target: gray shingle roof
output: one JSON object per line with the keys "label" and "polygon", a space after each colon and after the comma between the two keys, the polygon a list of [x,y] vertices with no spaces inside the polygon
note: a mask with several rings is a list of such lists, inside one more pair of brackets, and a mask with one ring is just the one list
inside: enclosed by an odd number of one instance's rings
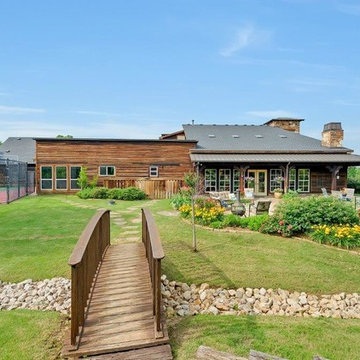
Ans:
{"label": "gray shingle roof", "polygon": [[29,164],[35,164],[36,150],[36,144],[34,139],[30,137],[9,137],[0,147],[0,158],[7,158],[12,160],[16,160],[26,162]]}
{"label": "gray shingle roof", "polygon": [[321,140],[302,135],[298,133],[287,131],[280,128],[262,125],[184,125],[183,126],[187,140],[193,139],[198,141],[197,150],[240,151],[305,151],[326,152],[330,153],[339,152],[348,152],[352,150],[344,148],[329,148],[321,145]]}
{"label": "gray shingle roof", "polygon": [[354,165],[360,165],[360,156],[349,154],[328,154],[324,153],[316,154],[214,154],[192,153],[190,156],[192,161],[206,163],[204,162],[221,163],[231,162],[242,163],[286,163],[290,162],[293,163],[342,163]]}

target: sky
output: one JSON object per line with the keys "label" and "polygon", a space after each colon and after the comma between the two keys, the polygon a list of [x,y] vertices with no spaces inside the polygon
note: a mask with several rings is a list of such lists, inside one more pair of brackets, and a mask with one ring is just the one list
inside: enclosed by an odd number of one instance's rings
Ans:
{"label": "sky", "polygon": [[304,118],[301,133],[320,139],[323,125],[328,122],[342,122],[345,133],[345,145],[360,153],[360,1],[348,0],[122,0],[31,1],[2,0],[0,4],[0,140],[4,141],[9,136],[55,136],[59,134],[70,134],[76,137],[134,138],[157,138],[160,134],[179,130],[183,124],[192,122],[207,124],[261,124],[274,117],[288,116]]}

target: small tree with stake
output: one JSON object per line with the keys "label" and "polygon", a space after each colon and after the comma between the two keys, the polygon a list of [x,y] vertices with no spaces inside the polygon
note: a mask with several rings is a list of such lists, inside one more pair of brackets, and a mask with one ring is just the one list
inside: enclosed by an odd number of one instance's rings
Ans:
{"label": "small tree with stake", "polygon": [[189,188],[189,189],[191,196],[192,216],[192,230],[193,250],[195,252],[197,252],[197,241],[196,237],[195,216],[195,197],[197,193],[199,185],[199,176],[195,173],[190,173],[186,174],[184,179],[185,183]]}

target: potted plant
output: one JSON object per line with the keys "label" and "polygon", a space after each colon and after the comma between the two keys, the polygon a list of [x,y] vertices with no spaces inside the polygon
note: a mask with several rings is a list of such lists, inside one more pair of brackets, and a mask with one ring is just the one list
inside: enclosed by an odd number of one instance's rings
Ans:
{"label": "potted plant", "polygon": [[278,199],[282,198],[283,193],[283,189],[279,188],[275,188],[277,189],[274,189],[274,196],[277,200]]}

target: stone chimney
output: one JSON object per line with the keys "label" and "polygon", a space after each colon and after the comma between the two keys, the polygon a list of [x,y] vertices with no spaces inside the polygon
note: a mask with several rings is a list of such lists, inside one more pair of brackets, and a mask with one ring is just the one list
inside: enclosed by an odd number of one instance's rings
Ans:
{"label": "stone chimney", "polygon": [[342,126],[340,122],[331,122],[333,123],[328,123],[324,125],[324,129],[322,133],[322,146],[329,147],[343,147],[342,142],[344,138],[344,130],[343,132]]}
{"label": "stone chimney", "polygon": [[293,132],[300,133],[300,123],[305,120],[304,119],[286,118],[275,118],[270,120],[263,125],[265,125],[273,127],[278,127],[283,129],[284,130]]}

